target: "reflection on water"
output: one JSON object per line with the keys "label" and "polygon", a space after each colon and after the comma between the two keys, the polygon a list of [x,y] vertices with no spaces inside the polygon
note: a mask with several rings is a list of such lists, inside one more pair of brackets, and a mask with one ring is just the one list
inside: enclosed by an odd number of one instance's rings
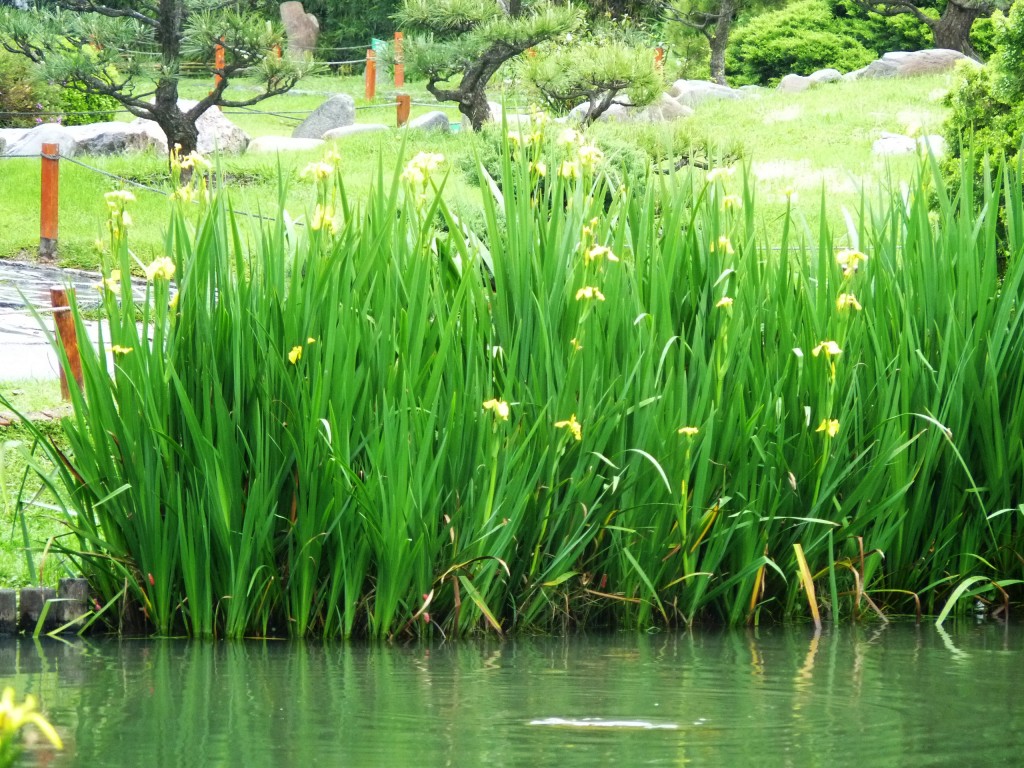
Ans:
{"label": "reflection on water", "polygon": [[284,642],[213,643],[142,640],[67,642],[0,641],[0,677],[21,695],[34,693],[66,742],[65,753],[55,753],[43,744],[30,745],[22,765],[159,767],[166,766],[511,766],[696,765],[719,766],[1019,766],[1022,750],[1014,735],[1024,723],[1024,701],[1020,695],[1024,630],[985,623],[938,632],[933,625],[838,628],[817,636],[801,627],[753,631],[490,640],[435,646],[328,645]]}

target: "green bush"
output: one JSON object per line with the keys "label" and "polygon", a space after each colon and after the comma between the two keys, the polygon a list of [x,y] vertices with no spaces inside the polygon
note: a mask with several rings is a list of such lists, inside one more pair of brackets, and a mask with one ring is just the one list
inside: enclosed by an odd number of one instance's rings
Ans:
{"label": "green bush", "polygon": [[775,84],[784,76],[791,73],[807,75],[818,69],[833,68],[843,71],[851,71],[866,65],[877,56],[876,52],[867,49],[853,36],[843,30],[830,11],[824,0],[802,0],[779,10],[759,15],[737,29],[732,35],[726,58],[727,73],[736,84]]}
{"label": "green bush", "polygon": [[1014,5],[1007,17],[997,11],[992,20],[995,53],[984,69],[964,63],[957,70],[958,79],[945,100],[951,110],[944,127],[950,157],[946,165],[946,174],[951,183],[956,184],[960,157],[972,156],[976,175],[980,174],[984,164],[997,162],[1001,157],[1015,158],[1024,139],[1024,6]]}
{"label": "green bush", "polygon": [[[868,12],[854,0],[827,0],[828,6],[836,20],[838,29],[853,37],[866,48],[879,54],[896,51],[914,51],[933,47],[933,34],[926,25],[910,14],[904,14],[888,17]],[[924,12],[937,17],[937,13],[925,7]]]}
{"label": "green bush", "polygon": [[89,94],[73,86],[69,85],[61,89],[57,101],[57,109],[63,113],[62,123],[66,125],[80,125],[114,120],[117,111],[121,108],[119,102],[112,97],[99,94]]}
{"label": "green bush", "polygon": [[31,62],[26,58],[0,50],[0,127],[7,128],[31,127],[43,120],[43,114],[48,111],[48,106],[55,94],[55,89],[38,80],[34,75]]}

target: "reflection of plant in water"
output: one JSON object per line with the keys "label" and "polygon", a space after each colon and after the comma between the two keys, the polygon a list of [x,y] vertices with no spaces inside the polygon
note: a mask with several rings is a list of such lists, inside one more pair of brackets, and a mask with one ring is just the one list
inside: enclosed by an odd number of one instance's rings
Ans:
{"label": "reflection of plant in water", "polygon": [[14,703],[14,688],[6,687],[0,699],[0,768],[13,765],[21,750],[19,733],[25,725],[32,724],[58,749],[63,749],[62,741],[54,728],[36,709],[36,702],[34,696],[28,695],[20,706]]}

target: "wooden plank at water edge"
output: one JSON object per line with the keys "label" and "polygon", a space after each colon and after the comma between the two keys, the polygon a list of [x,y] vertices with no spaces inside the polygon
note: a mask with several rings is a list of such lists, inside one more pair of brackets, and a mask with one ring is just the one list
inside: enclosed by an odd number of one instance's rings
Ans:
{"label": "wooden plank at water edge", "polygon": [[[50,287],[51,305],[54,311],[54,323],[57,334],[68,361],[68,367],[80,389],[83,381],[81,361],[74,319],[70,310],[67,290],[61,287]],[[70,400],[70,393],[66,369],[62,363],[60,373],[60,383],[63,400]]]}

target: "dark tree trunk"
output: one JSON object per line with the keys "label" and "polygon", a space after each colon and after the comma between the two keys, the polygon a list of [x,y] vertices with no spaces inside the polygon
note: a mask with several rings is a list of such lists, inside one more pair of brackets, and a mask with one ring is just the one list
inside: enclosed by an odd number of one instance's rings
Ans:
{"label": "dark tree trunk", "polygon": [[986,7],[991,13],[991,6],[975,7],[949,0],[941,17],[929,25],[934,35],[935,47],[956,50],[961,52],[973,58],[978,58],[970,42],[970,35],[973,23],[978,18],[986,14]]}
{"label": "dark tree trunk", "polygon": [[735,0],[723,0],[713,32],[708,37],[711,51],[710,64],[710,73],[713,81],[722,85],[727,85],[725,74],[725,55],[729,40],[729,36],[736,8]]}

